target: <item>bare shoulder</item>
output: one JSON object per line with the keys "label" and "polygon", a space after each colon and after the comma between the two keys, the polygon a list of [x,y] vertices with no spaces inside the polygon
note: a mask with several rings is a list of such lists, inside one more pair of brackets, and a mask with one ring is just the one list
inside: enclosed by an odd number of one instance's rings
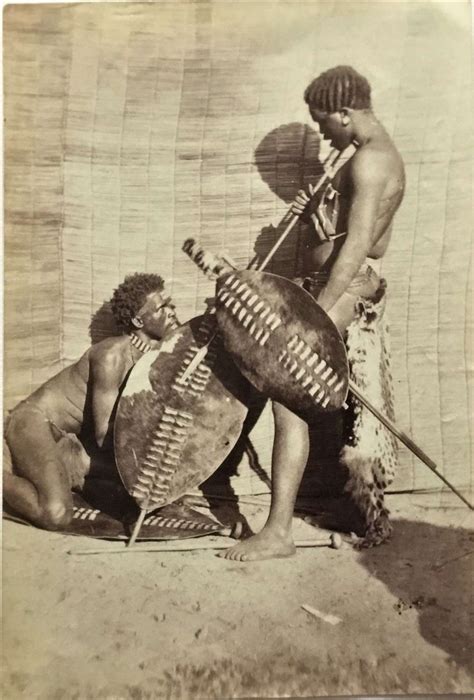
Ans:
{"label": "bare shoulder", "polygon": [[404,181],[404,168],[403,161],[398,151],[393,143],[390,139],[382,139],[368,144],[357,150],[351,160],[351,176],[354,184],[376,184],[381,185],[386,184],[393,180]]}
{"label": "bare shoulder", "polygon": [[104,370],[112,371],[121,371],[128,362],[130,357],[130,350],[129,352],[130,342],[128,336],[124,335],[120,336],[114,336],[103,340],[91,347],[89,356],[92,367],[99,367]]}

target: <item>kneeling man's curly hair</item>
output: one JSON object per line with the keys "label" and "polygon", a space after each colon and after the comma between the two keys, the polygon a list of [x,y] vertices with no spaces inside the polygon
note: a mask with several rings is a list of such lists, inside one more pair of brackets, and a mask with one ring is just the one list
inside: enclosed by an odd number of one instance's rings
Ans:
{"label": "kneeling man's curly hair", "polygon": [[132,320],[146,302],[146,298],[150,293],[163,291],[164,286],[164,282],[160,275],[149,273],[136,273],[129,275],[125,279],[115,290],[111,299],[111,308],[117,323],[128,332],[133,328]]}

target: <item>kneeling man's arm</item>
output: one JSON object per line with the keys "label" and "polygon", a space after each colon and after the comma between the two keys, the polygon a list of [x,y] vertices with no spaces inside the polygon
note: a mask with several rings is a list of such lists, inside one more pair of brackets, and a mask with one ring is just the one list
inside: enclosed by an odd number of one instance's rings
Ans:
{"label": "kneeling man's arm", "polygon": [[105,439],[109,430],[110,420],[118,397],[121,384],[123,380],[123,370],[119,358],[113,356],[95,357],[91,362],[92,392],[92,408],[96,440],[98,445],[102,447]]}

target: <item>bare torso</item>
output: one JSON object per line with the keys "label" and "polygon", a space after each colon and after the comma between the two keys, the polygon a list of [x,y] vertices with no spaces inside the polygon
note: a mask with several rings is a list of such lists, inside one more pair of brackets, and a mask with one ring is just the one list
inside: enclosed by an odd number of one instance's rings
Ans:
{"label": "bare torso", "polygon": [[[403,162],[400,155],[391,141],[387,136],[360,148],[376,150],[383,155],[384,169],[388,175],[382,196],[379,201],[375,225],[372,234],[372,242],[368,254],[368,258],[377,259],[383,256],[389,244],[391,235],[393,218],[403,198],[405,186],[405,176]],[[331,183],[337,194],[327,205],[329,217],[333,212],[333,208],[337,206],[336,234],[347,233],[350,208],[354,192],[353,166],[357,153],[340,168]],[[345,241],[345,235],[338,237],[333,240],[321,242],[315,234],[312,225],[307,233],[305,257],[304,262],[305,272],[322,270],[329,271],[332,267]],[[319,197],[325,193],[324,187]]]}
{"label": "bare torso", "polygon": [[129,337],[125,335],[116,337],[108,338],[90,347],[77,362],[61,371],[50,379],[27,398],[28,405],[36,406],[61,429],[67,432],[79,434],[85,423],[91,421],[90,411],[91,369],[94,364],[100,365],[113,361],[117,366],[117,390],[122,383],[133,365]]}

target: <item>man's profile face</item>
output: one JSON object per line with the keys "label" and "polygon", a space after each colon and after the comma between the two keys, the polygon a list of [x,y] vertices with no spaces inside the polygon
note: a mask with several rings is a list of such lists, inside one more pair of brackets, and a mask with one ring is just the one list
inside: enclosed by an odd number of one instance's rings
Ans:
{"label": "man's profile face", "polygon": [[142,329],[152,338],[161,338],[179,326],[175,311],[175,307],[169,296],[163,295],[161,292],[157,291],[147,295],[146,301],[137,315],[142,319],[143,325]]}
{"label": "man's profile face", "polygon": [[330,140],[330,146],[343,151],[351,142],[352,138],[350,129],[342,124],[343,113],[339,111],[331,113],[326,112],[310,107],[310,113],[312,118],[318,125],[321,136],[326,140]]}

